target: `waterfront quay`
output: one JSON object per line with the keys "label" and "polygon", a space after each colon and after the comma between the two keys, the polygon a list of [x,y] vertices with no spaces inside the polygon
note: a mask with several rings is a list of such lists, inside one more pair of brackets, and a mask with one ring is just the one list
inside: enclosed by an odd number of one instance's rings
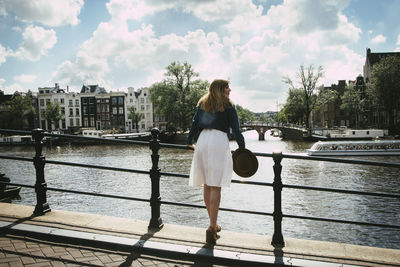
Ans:
{"label": "waterfront quay", "polygon": [[285,247],[281,248],[271,245],[272,237],[268,236],[233,232],[222,229],[216,246],[209,246],[204,243],[206,229],[193,227],[165,224],[160,230],[148,230],[148,222],[140,220],[58,210],[53,210],[41,216],[33,216],[34,207],[7,203],[0,203],[1,246],[0,253],[0,266],[270,266],[279,265],[306,266],[400,266],[400,250],[396,249],[379,248],[338,243],[285,238]]}

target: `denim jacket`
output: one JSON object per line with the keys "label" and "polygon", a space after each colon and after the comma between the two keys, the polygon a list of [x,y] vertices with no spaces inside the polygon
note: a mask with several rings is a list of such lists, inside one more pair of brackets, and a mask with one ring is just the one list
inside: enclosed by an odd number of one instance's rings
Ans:
{"label": "denim jacket", "polygon": [[223,112],[219,112],[213,113],[207,112],[198,107],[194,116],[192,120],[192,124],[187,138],[187,144],[192,145],[194,140],[195,134],[203,129],[216,129],[224,132],[229,134],[229,128],[231,128],[233,132],[236,141],[239,146],[245,148],[245,143],[243,135],[242,135],[236,110],[234,106],[230,106],[232,107],[226,108]]}

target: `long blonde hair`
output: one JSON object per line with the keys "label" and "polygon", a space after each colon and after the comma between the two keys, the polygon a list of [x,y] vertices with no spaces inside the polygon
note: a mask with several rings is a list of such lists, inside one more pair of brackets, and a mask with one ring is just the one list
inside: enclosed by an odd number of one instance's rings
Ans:
{"label": "long blonde hair", "polygon": [[211,84],[209,88],[209,92],[200,99],[198,103],[198,106],[205,111],[214,113],[218,111],[223,112],[225,108],[227,108],[233,105],[233,104],[230,99],[226,96],[224,92],[225,88],[229,86],[229,81],[220,79],[215,79]]}

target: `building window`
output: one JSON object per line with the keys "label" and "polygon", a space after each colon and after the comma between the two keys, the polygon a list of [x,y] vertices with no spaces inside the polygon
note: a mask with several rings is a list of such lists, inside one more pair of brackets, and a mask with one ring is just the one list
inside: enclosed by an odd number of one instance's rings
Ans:
{"label": "building window", "polygon": [[119,107],[119,114],[124,114],[124,112],[123,107]]}
{"label": "building window", "polygon": [[61,107],[61,113],[64,114],[65,114],[65,108],[63,107]]}
{"label": "building window", "polygon": [[117,105],[117,98],[114,97],[110,100],[112,101],[112,105]]}
{"label": "building window", "polygon": [[144,104],[144,98],[140,98],[140,103],[143,104]]}
{"label": "building window", "polygon": [[80,124],[80,119],[78,118],[76,118],[76,126],[79,126]]}
{"label": "building window", "polygon": [[118,103],[119,105],[123,105],[124,99],[123,97],[119,97],[118,99]]}
{"label": "building window", "polygon": [[113,113],[113,114],[117,114],[117,107],[113,107],[113,111],[112,109]]}
{"label": "building window", "polygon": [[45,104],[44,99],[41,99],[39,100],[40,106],[45,106]]}
{"label": "building window", "polygon": [[79,106],[79,100],[77,98],[75,101],[75,106]]}
{"label": "building window", "polygon": [[73,109],[71,108],[69,108],[69,116],[73,116]]}
{"label": "building window", "polygon": [[89,102],[90,104],[94,104],[94,98],[89,98]]}
{"label": "building window", "polygon": [[79,116],[79,108],[76,108],[76,116]]}
{"label": "building window", "polygon": [[73,121],[72,117],[71,119],[70,117],[70,127],[73,127],[74,126]]}

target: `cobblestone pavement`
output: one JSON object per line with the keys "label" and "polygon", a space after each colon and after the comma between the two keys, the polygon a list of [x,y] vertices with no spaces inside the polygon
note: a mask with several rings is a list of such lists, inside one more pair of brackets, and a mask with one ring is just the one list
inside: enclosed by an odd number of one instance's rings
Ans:
{"label": "cobblestone pavement", "polygon": [[0,237],[0,267],[35,266],[118,266],[157,266],[161,267],[190,266],[214,266],[203,262],[192,262],[168,259],[138,254],[139,253],[128,253],[81,246],[44,241],[28,237],[22,237],[7,234]]}

